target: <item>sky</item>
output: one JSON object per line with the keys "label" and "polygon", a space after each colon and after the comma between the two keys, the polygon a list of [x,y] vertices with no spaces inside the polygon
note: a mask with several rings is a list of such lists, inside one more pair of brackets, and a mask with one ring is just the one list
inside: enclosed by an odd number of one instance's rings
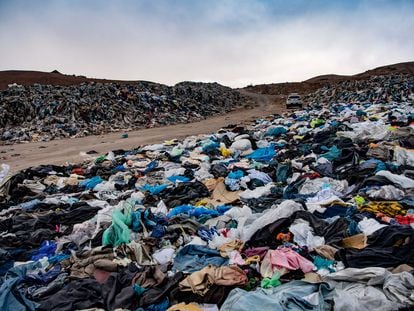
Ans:
{"label": "sky", "polygon": [[192,81],[215,82],[234,87],[241,87],[251,84],[302,81],[317,75],[330,73],[343,74],[354,74],[383,65],[414,60],[414,0],[360,0],[284,0],[122,0],[0,0],[0,70],[31,70],[48,71],[57,70],[63,73],[99,78],[130,80],[146,80],[172,85],[181,81]]}

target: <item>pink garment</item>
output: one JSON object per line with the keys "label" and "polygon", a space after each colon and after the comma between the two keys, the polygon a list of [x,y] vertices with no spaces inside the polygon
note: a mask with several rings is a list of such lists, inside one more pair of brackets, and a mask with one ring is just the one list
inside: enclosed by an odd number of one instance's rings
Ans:
{"label": "pink garment", "polygon": [[273,268],[279,269],[282,268],[286,268],[290,270],[294,270],[301,269],[305,273],[313,271],[315,267],[312,262],[301,256],[301,255],[289,248],[284,247],[279,249],[269,251],[270,255],[270,262]]}
{"label": "pink garment", "polygon": [[230,252],[229,257],[229,264],[245,265],[245,261],[242,257],[240,253],[238,251],[234,250],[235,251]]}

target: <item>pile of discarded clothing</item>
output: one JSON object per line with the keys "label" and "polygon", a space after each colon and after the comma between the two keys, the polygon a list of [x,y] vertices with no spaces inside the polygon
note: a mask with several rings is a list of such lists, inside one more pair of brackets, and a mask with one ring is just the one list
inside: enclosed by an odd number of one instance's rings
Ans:
{"label": "pile of discarded clothing", "polygon": [[173,140],[129,150],[115,150],[85,163],[62,166],[48,165],[30,168],[13,175],[3,174],[0,186],[0,309],[5,310],[209,310],[252,310],[259,306],[263,310],[412,310],[414,303],[414,147],[413,101],[399,103],[321,104],[310,105],[306,110],[268,117],[246,127],[232,126],[209,135],[191,136],[183,140]]}
{"label": "pile of discarded clothing", "polygon": [[215,83],[205,83],[183,82],[172,87],[148,82],[138,82],[133,84],[95,83],[85,83],[80,85],[68,86],[35,85],[28,87],[17,85],[10,85],[8,89],[0,92],[0,139],[6,143],[11,143],[33,141],[46,141],[57,138],[74,137],[106,133],[111,131],[135,129],[189,122],[203,119],[209,116],[225,113],[239,106],[251,103],[248,99],[237,91]]}
{"label": "pile of discarded clothing", "polygon": [[346,81],[332,84],[328,84],[314,92],[309,94],[304,97],[304,102],[313,104],[328,103],[368,103],[381,104],[393,102],[398,103],[405,102],[413,100],[414,86],[414,76],[407,74],[390,74],[392,75],[373,76],[368,79]]}

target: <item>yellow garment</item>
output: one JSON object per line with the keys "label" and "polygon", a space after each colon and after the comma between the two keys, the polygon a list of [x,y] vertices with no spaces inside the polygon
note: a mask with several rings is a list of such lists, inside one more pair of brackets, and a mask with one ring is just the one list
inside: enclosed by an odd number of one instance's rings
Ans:
{"label": "yellow garment", "polygon": [[259,255],[255,255],[250,257],[249,257],[245,260],[245,264],[248,265],[253,264],[251,263],[256,263],[260,262],[260,257]]}
{"label": "yellow garment", "polygon": [[226,157],[226,158],[231,156],[232,152],[231,150],[226,148],[227,147],[221,146],[223,147],[219,147],[221,148],[219,149],[222,156],[225,157]]}
{"label": "yellow garment", "polygon": [[203,199],[201,200],[196,202],[195,205],[195,206],[199,207],[200,206],[204,206],[208,205],[208,204],[207,200]]}
{"label": "yellow garment", "polygon": [[357,208],[362,212],[370,212],[375,214],[379,213],[383,213],[385,215],[390,217],[394,217],[397,215],[403,215],[407,214],[405,208],[404,210],[402,205],[395,201],[372,201],[368,203]]}
{"label": "yellow garment", "polygon": [[173,139],[174,140],[168,140],[164,141],[164,144],[167,145],[172,145],[176,143],[177,142]]}
{"label": "yellow garment", "polygon": [[305,137],[304,136],[298,135],[294,135],[293,138],[295,140],[301,140]]}

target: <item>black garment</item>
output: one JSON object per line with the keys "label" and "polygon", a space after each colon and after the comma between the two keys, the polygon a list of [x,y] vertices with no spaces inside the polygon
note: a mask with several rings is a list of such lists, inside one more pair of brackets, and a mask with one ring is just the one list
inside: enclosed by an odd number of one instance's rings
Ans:
{"label": "black garment", "polygon": [[343,261],[346,267],[364,268],[367,267],[395,267],[402,264],[414,265],[414,231],[410,226],[390,225],[377,230],[369,237],[367,242],[368,246],[363,249],[342,249],[338,251],[336,255],[339,260]]}
{"label": "black garment", "polygon": [[66,286],[50,297],[40,301],[39,311],[47,311],[51,310],[62,311],[70,311],[95,307],[100,308],[104,307],[102,296],[101,285],[96,280],[88,278],[71,281],[67,286]]}
{"label": "black garment", "polygon": [[184,275],[182,272],[178,272],[172,277],[168,279],[160,285],[151,288],[145,291],[141,296],[139,300],[139,306],[144,307],[148,306],[152,304],[158,303],[164,299],[165,297],[169,297],[169,300],[172,301],[170,294],[174,289],[178,289],[178,285],[180,281],[184,279]]}
{"label": "black garment", "polygon": [[345,218],[340,218],[330,224],[307,211],[298,211],[293,213],[290,217],[280,219],[258,230],[250,239],[246,244],[245,247],[258,247],[262,246],[277,247],[281,242],[275,239],[278,233],[287,233],[290,225],[297,219],[302,219],[307,221],[314,230],[315,235],[322,236],[325,238],[326,244],[331,245],[337,245],[346,235],[348,224]]}
{"label": "black garment", "polygon": [[174,304],[182,302],[189,303],[195,302],[201,304],[205,303],[208,304],[217,304],[219,308],[224,302],[229,294],[235,287],[231,286],[224,286],[212,285],[209,289],[207,293],[205,293],[203,297],[192,292],[183,292],[178,289],[180,288],[174,288],[171,292],[170,296],[170,300],[171,304]]}
{"label": "black garment", "polygon": [[139,270],[137,266],[131,263],[126,269],[121,272],[117,273],[111,273],[111,274],[105,284],[102,285],[102,294],[104,301],[104,306],[106,310],[113,310],[119,308],[123,308],[132,310],[136,309],[137,298],[135,300],[135,293],[132,285],[132,281],[134,277]]}
{"label": "black garment", "polygon": [[210,196],[209,190],[207,188],[203,183],[197,181],[195,182],[186,182],[178,184],[175,188],[164,190],[160,195],[163,199],[166,205],[171,208],[181,205],[190,203],[193,200]]}
{"label": "black garment", "polygon": [[282,198],[283,194],[283,188],[281,188],[273,187],[271,190],[271,194],[267,196],[263,196],[258,198],[246,199],[244,199],[240,200],[245,203],[256,213],[262,212],[267,209],[271,208],[272,205],[277,204],[277,201]]}
{"label": "black garment", "polygon": [[229,171],[227,168],[227,166],[222,163],[218,163],[220,164],[215,164],[211,166],[210,171],[211,174],[216,178],[221,177],[225,177],[228,175]]}
{"label": "black garment", "polygon": [[[5,220],[0,222],[0,231],[8,231],[11,235],[4,237],[0,237],[0,247],[21,247],[28,251],[34,247],[38,247],[44,240],[51,240],[62,235],[67,235],[71,233],[74,224],[81,223],[95,216],[97,212],[100,208],[90,206],[84,202],[78,202],[72,205],[67,204],[53,205],[49,205],[49,212],[26,212],[15,215]],[[62,226],[67,226],[64,231],[57,231],[56,228]],[[41,208],[44,209],[45,207],[42,203]],[[12,258],[15,260],[18,258]]]}

